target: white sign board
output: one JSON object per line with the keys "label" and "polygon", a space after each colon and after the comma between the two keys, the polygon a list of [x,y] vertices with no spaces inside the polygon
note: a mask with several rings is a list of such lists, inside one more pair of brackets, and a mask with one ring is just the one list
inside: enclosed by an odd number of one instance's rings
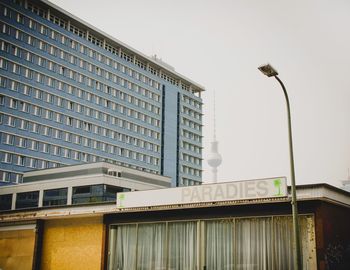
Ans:
{"label": "white sign board", "polygon": [[206,184],[195,186],[162,189],[119,193],[117,195],[117,208],[127,208],[183,204],[206,202],[211,202],[228,201],[254,199],[268,198],[285,197],[287,196],[287,182],[285,177],[242,181],[236,182],[230,182],[214,184]]}

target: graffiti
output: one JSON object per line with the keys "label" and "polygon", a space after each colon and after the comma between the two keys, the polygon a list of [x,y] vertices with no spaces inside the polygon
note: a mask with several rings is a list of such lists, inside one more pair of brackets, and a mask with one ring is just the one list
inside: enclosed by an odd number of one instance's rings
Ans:
{"label": "graffiti", "polygon": [[338,243],[333,243],[329,244],[326,250],[325,257],[325,261],[327,266],[327,270],[341,270],[350,269],[350,263],[349,259],[350,253],[350,243],[345,249],[342,244]]}

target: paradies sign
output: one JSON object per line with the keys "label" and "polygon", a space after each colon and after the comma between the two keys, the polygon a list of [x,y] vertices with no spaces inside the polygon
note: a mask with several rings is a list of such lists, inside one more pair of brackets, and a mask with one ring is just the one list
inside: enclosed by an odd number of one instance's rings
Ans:
{"label": "paradies sign", "polygon": [[117,208],[128,208],[169,205],[208,202],[231,201],[238,200],[268,198],[283,197],[287,197],[287,183],[285,177],[277,177],[279,178],[274,178],[255,180],[250,180],[235,182],[229,182],[214,184],[205,184],[197,186],[182,187],[132,192],[117,193]]}

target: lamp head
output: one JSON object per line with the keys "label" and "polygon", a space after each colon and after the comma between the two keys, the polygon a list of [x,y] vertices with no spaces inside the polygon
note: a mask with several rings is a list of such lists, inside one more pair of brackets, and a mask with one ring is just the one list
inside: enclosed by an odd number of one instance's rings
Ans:
{"label": "lamp head", "polygon": [[269,64],[265,64],[267,65],[263,65],[257,68],[263,73],[263,74],[269,77],[276,76],[278,75],[278,72]]}

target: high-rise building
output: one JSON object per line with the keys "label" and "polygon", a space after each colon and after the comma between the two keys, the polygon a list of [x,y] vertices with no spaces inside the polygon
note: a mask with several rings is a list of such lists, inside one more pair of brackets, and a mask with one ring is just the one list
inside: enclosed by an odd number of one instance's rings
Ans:
{"label": "high-rise building", "polygon": [[104,161],[144,171],[171,177],[173,186],[201,184],[202,164],[202,104],[201,93],[205,89],[191,80],[179,74],[170,66],[156,58],[148,57],[47,1],[15,0],[1,0],[0,6],[0,181],[11,182],[21,182],[22,173],[34,169],[57,167],[64,165]]}

